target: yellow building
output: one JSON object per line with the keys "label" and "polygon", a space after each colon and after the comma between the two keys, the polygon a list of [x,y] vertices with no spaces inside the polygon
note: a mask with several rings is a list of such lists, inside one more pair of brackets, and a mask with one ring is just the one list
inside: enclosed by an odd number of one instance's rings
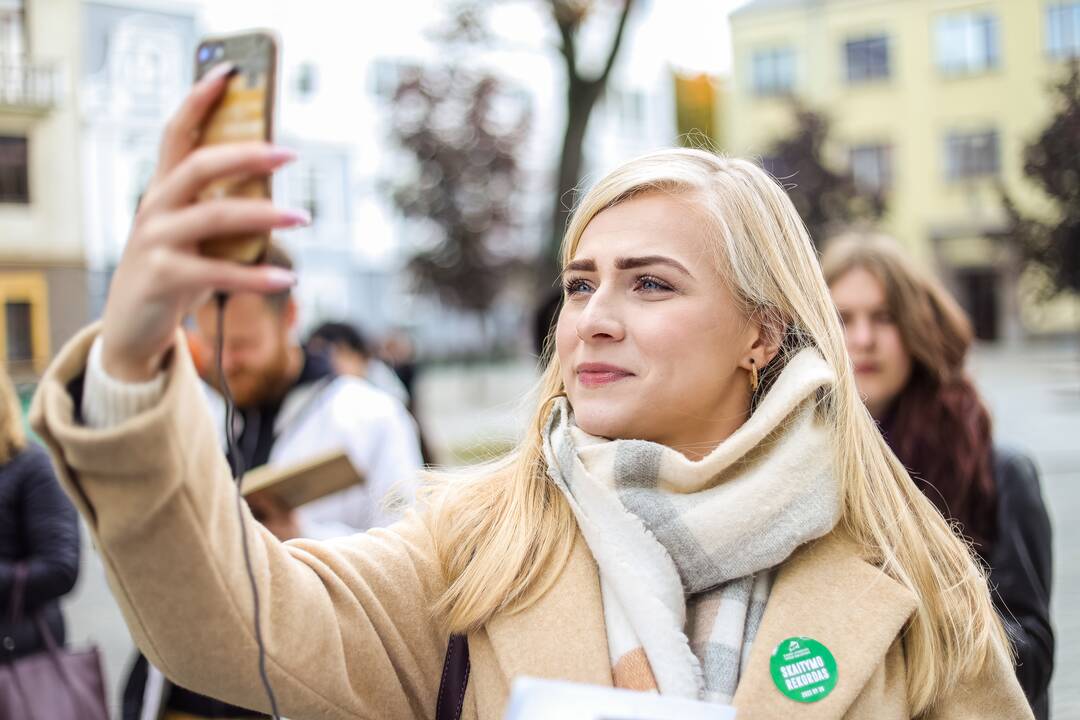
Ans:
{"label": "yellow building", "polygon": [[87,282],[82,239],[81,173],[78,157],[79,125],[74,87],[78,65],[80,4],[78,0],[0,0],[0,306],[0,360],[18,380],[31,379],[43,370],[53,350],[87,320]]}
{"label": "yellow building", "polygon": [[731,19],[734,60],[733,88],[727,104],[725,144],[730,153],[765,157],[773,141],[789,133],[793,122],[787,97],[797,95],[813,109],[825,112],[832,119],[830,161],[851,168],[858,184],[869,189],[884,189],[889,206],[882,228],[902,241],[918,259],[938,269],[971,313],[981,338],[1014,338],[1030,332],[1066,332],[1076,327],[1080,313],[1073,299],[1042,305],[1015,299],[1026,297],[1014,253],[1000,236],[1006,223],[995,185],[1001,179],[1024,209],[1046,211],[1047,201],[1022,177],[1022,150],[1046,124],[1052,111],[1048,85],[1065,74],[1068,58],[1080,56],[1080,0],[754,0],[735,12]]}

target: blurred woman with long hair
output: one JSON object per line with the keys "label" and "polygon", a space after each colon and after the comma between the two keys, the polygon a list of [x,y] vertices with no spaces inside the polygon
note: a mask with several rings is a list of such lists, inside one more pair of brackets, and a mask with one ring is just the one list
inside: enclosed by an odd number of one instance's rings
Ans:
{"label": "blurred woman with long hair", "polygon": [[1017,653],[1017,674],[1038,718],[1048,717],[1048,688],[1053,666],[1054,639],[1049,612],[1051,581],[1051,530],[1034,463],[1022,453],[994,444],[989,412],[964,365],[973,342],[973,330],[965,313],[938,280],[915,266],[894,241],[881,236],[851,236],[831,241],[822,259],[823,270],[844,325],[847,346],[854,366],[856,386],[892,449],[942,515],[952,521],[990,569],[989,577],[994,599]]}
{"label": "blurred woman with long hair", "polygon": [[[977,563],[886,446],[857,395],[841,328],[807,232],[783,189],[757,165],[693,150],[664,150],[632,160],[610,173],[583,197],[566,232],[562,256],[564,301],[530,421],[517,448],[500,461],[457,475],[435,477],[421,505],[395,526],[329,542],[297,540],[282,544],[241,513],[177,327],[189,302],[212,289],[273,291],[292,280],[263,267],[243,267],[199,256],[197,243],[209,233],[264,232],[297,219],[265,202],[223,200],[192,204],[201,186],[217,177],[271,172],[289,156],[265,145],[192,149],[192,133],[222,88],[212,77],[198,86],[167,131],[157,174],[113,281],[103,323],[82,333],[60,354],[35,400],[34,421],[67,471],[64,480],[91,522],[127,621],[148,656],[177,682],[249,707],[266,709],[247,594],[249,578],[237,537],[250,537],[252,578],[263,604],[266,670],[285,716],[500,719],[515,677],[527,675],[650,691],[677,698],[735,705],[740,720],[786,717],[808,706],[818,718],[1031,718],[1010,663],[1007,642]],[[73,395],[68,382],[84,373],[86,387]]]}
{"label": "blurred woman with long hair", "polygon": [[[0,663],[47,649],[46,642],[39,631],[34,617],[39,615],[59,644],[64,642],[66,628],[58,600],[74,588],[79,568],[80,542],[77,512],[60,487],[46,451],[26,438],[19,398],[5,367],[0,367],[0,641]],[[10,605],[17,582],[22,585],[21,618],[14,622]]]}

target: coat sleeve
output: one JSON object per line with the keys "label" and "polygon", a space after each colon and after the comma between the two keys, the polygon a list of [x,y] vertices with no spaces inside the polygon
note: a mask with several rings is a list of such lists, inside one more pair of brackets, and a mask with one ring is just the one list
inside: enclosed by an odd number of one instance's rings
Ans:
{"label": "coat sleeve", "polygon": [[[22,561],[26,563],[27,573],[24,594],[24,609],[29,612],[70,592],[76,583],[79,569],[80,541],[77,512],[61,489],[46,452],[32,443],[12,462],[18,464],[11,470],[17,473],[19,510],[25,524],[27,555]],[[0,597],[7,598],[11,592],[15,563],[11,561],[0,561]]]}
{"label": "coat sleeve", "polygon": [[397,526],[326,543],[304,540],[281,544],[255,521],[237,496],[184,343],[178,341],[167,371],[164,393],[159,404],[111,428],[91,429],[79,423],[68,384],[82,374],[96,329],[88,329],[65,347],[41,383],[32,410],[32,424],[51,450],[63,485],[87,520],[116,598],[138,647],[172,680],[198,692],[266,712],[270,708],[259,677],[249,576],[240,541],[245,535],[250,547],[251,572],[258,591],[267,671],[282,714],[295,717],[390,718],[433,717],[445,640],[429,611],[444,586],[425,518],[411,511]]}
{"label": "coat sleeve", "polygon": [[1052,582],[1051,525],[1041,494],[1038,472],[1031,459],[1020,453],[999,449],[995,454],[995,475],[998,491],[998,534],[992,551],[990,579],[994,601],[1010,636],[1017,658],[1017,675],[1024,692],[1035,707],[1044,706],[1053,668],[1054,639],[1049,606]]}

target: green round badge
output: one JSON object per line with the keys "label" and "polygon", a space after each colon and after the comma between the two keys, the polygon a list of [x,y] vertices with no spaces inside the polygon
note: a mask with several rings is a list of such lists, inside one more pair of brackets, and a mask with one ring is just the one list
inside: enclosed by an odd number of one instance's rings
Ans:
{"label": "green round badge", "polygon": [[815,702],[824,698],[832,692],[837,682],[837,665],[832,653],[821,643],[809,637],[792,637],[782,641],[773,652],[770,661],[770,668],[773,681],[779,691],[791,700],[804,703]]}

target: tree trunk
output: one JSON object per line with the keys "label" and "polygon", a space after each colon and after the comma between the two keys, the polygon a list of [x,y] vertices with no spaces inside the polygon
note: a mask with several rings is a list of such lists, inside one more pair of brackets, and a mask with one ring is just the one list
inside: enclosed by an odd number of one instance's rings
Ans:
{"label": "tree trunk", "polygon": [[549,289],[561,270],[559,253],[571,206],[575,199],[574,191],[581,179],[583,162],[583,144],[592,110],[599,97],[602,86],[595,82],[571,80],[568,88],[567,119],[557,178],[558,193],[553,207],[549,241],[543,253],[543,260],[539,280],[541,288]]}

